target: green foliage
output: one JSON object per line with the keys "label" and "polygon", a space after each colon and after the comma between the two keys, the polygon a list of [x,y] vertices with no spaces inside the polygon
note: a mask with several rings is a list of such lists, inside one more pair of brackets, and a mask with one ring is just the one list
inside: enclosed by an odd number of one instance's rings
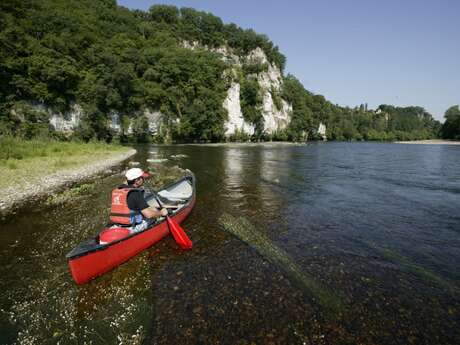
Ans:
{"label": "green foliage", "polygon": [[[279,63],[283,68],[284,58],[267,38],[250,30],[244,30],[233,24],[225,25],[217,16],[189,8],[179,9],[173,6],[154,5],[147,12],[133,11],[117,6],[115,1],[65,0],[22,1],[6,0],[0,6],[1,25],[0,33],[0,134],[20,134],[28,139],[41,134],[45,129],[41,122],[15,117],[10,114],[11,107],[16,101],[38,102],[62,111],[68,108],[72,101],[82,105],[86,113],[76,136],[85,141],[96,139],[110,141],[113,136],[107,126],[108,114],[112,111],[133,116],[137,141],[147,140],[144,119],[137,120],[135,114],[141,114],[143,109],[161,110],[166,124],[171,126],[163,136],[175,141],[196,140],[200,141],[221,140],[224,132],[223,125],[227,115],[222,106],[228,86],[222,75],[226,66],[217,54],[180,48],[183,41],[196,42],[203,46],[215,47],[227,44],[239,54],[245,54],[259,46],[264,50],[272,63]],[[256,65],[247,67],[254,72],[266,69],[267,65]],[[119,140],[126,140],[126,124]]]}
{"label": "green foliage", "polygon": [[242,65],[242,70],[245,75],[255,74],[259,74],[268,70],[268,64],[266,63],[246,63]]}
{"label": "green foliage", "polygon": [[255,126],[255,133],[256,139],[262,135],[264,126],[262,113],[261,110],[262,101],[262,97],[260,93],[260,88],[259,84],[256,79],[250,78],[244,78],[241,83],[240,92],[240,101],[242,113],[245,120]]}
{"label": "green foliage", "polygon": [[396,140],[417,140],[435,138],[439,130],[439,123],[421,107],[408,107],[404,108],[386,105],[381,105],[376,111],[368,110],[367,105],[363,104],[353,109],[332,104],[320,95],[315,95],[304,89],[302,85],[295,77],[289,75],[284,79],[283,98],[289,101],[293,107],[290,124],[288,128],[291,140],[320,139],[316,131],[320,123],[325,124],[327,129],[327,139],[340,141],[365,140],[391,141]]}
{"label": "green foliage", "polygon": [[179,12],[178,8],[174,6],[164,5],[155,5],[149,8],[148,17],[150,21],[158,23],[165,23],[171,25],[179,23]]}
{"label": "green foliage", "polygon": [[242,130],[238,129],[236,129],[234,133],[226,138],[228,142],[249,142],[251,138],[249,134],[248,134]]}
{"label": "green foliage", "polygon": [[140,143],[145,143],[149,141],[149,127],[147,118],[142,115],[135,118],[132,123],[132,129],[135,140]]}
{"label": "green foliage", "polygon": [[288,133],[290,140],[297,141],[307,140],[309,135],[313,130],[313,113],[311,103],[312,96],[295,77],[289,74],[284,81],[282,93],[283,97],[290,103],[292,104],[293,110],[291,114],[291,121],[288,128]]}
{"label": "green foliage", "polygon": [[12,102],[11,108],[0,114],[0,136],[16,136],[23,139],[41,138],[44,139],[51,137],[57,138],[60,136],[50,128],[48,112],[40,110],[39,106],[33,106],[25,102],[20,101],[18,102]]}
{"label": "green foliage", "polygon": [[108,122],[106,117],[96,106],[92,105],[86,105],[84,109],[86,115],[81,119],[78,131],[77,132],[77,137],[85,142],[95,139],[102,141],[110,142],[112,139],[112,134],[109,129]]}
{"label": "green foliage", "polygon": [[417,107],[413,106],[407,107],[397,107],[389,105],[380,105],[378,108],[386,118],[387,123],[386,126],[388,131],[399,131],[410,132],[425,129],[435,131],[439,129],[439,124],[432,118],[431,114],[427,113],[422,107]]}
{"label": "green foliage", "polygon": [[[132,126],[134,139],[139,142],[152,140],[142,110],[160,110],[163,115],[155,140],[171,142],[184,141],[218,141],[224,139],[224,123],[228,116],[222,106],[229,84],[224,72],[228,67],[219,55],[203,49],[183,49],[184,41],[208,48],[227,46],[237,55],[244,56],[256,48],[262,49],[270,62],[284,69],[285,58],[267,37],[231,24],[224,24],[221,19],[209,13],[166,5],[154,5],[147,12],[119,7],[114,0],[22,0],[8,0],[0,2],[0,128],[0,135],[16,135],[25,139],[50,136],[57,138],[61,136],[48,128],[47,115],[26,104],[42,104],[62,112],[75,102],[83,107],[85,114],[75,137],[87,142],[95,139],[110,142],[114,135],[110,129],[108,115],[113,111],[123,115],[118,141],[128,141],[128,128]],[[366,104],[353,109],[334,105],[323,97],[307,91],[295,77],[289,75],[285,78],[283,90],[270,90],[276,109],[282,109],[282,97],[292,104],[291,122],[285,131],[271,135],[268,139],[280,138],[297,141],[318,138],[316,131],[320,122],[326,124],[329,138],[337,140],[390,140],[404,138],[428,138],[436,136],[441,126],[421,107],[400,108],[387,105],[380,106],[377,113],[368,110]],[[255,75],[268,70],[268,63],[247,63],[242,66],[240,80],[241,87],[240,100],[244,118],[256,127],[255,139],[263,139],[264,125],[261,109],[262,97]],[[454,109],[450,111],[442,132],[445,137],[458,137],[457,113]]]}
{"label": "green foliage", "polygon": [[460,140],[460,110],[458,105],[456,105],[451,107],[446,111],[444,116],[445,118],[445,122],[442,127],[441,134],[444,139],[453,139]]}
{"label": "green foliage", "polygon": [[121,116],[120,123],[120,128],[119,141],[122,143],[124,143],[128,142],[128,135],[127,137],[129,127],[130,125],[130,118],[126,116]]}
{"label": "green foliage", "polygon": [[264,140],[269,141],[288,141],[292,138],[290,138],[290,134],[288,130],[276,130],[276,131],[270,134],[265,134],[264,136]]}
{"label": "green foliage", "polygon": [[272,86],[270,91],[272,98],[274,104],[277,110],[281,110],[283,105],[282,104],[282,98],[279,92]]}

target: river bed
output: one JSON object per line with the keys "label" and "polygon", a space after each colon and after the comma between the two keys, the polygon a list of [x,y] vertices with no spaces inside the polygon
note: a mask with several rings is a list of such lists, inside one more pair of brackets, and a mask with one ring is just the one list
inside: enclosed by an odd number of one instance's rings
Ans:
{"label": "river bed", "polygon": [[[192,170],[197,176],[197,205],[183,226],[194,243],[192,251],[181,251],[171,238],[167,238],[113,271],[81,287],[74,285],[67,268],[65,254],[81,241],[95,234],[107,221],[111,189],[121,181],[120,173],[128,165],[115,166],[113,174],[96,179],[69,198],[57,197],[41,201],[31,212],[24,210],[0,226],[1,286],[0,343],[5,344],[106,344],[459,344],[460,280],[460,147],[366,143],[315,143],[306,145],[207,145],[137,146],[138,153],[132,160],[156,174],[155,186],[179,174],[182,167]],[[262,245],[252,245],[233,235],[220,221],[225,213],[239,220],[263,239]],[[340,297],[340,308],[329,308],[312,287],[320,286]],[[310,279],[300,288],[285,266],[293,264],[297,273]]]}

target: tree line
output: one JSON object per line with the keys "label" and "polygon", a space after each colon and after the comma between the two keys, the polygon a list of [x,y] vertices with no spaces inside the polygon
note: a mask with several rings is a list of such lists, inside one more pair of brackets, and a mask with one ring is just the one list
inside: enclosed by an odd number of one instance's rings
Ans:
{"label": "tree line", "polygon": [[449,139],[460,140],[460,113],[459,104],[451,107],[446,111],[445,116],[445,121],[441,129],[441,136],[445,139]]}
{"label": "tree line", "polygon": [[[58,111],[66,111],[73,102],[81,105],[85,113],[74,136],[85,141],[93,139],[111,141],[116,134],[121,141],[129,139],[128,127],[131,123],[132,137],[139,141],[151,140],[147,120],[143,115],[145,109],[159,110],[165,117],[155,139],[162,142],[181,141],[221,141],[226,139],[224,124],[228,114],[222,105],[232,79],[225,73],[231,66],[209,49],[186,49],[183,42],[197,42],[201,47],[214,48],[226,46],[239,56],[244,56],[257,47],[262,49],[270,62],[283,70],[286,60],[277,47],[264,35],[240,28],[234,24],[224,24],[221,19],[211,14],[193,9],[164,5],[154,5],[147,11],[131,10],[118,6],[114,0],[3,0],[0,5],[0,134],[19,136],[28,139],[41,136],[62,137],[49,129],[47,114],[29,104],[44,104]],[[323,97],[307,91],[295,77],[286,75],[281,93],[271,89],[273,101],[280,104],[282,98],[293,104],[292,120],[287,129],[268,136],[263,130],[263,118],[261,114],[261,91],[254,76],[267,69],[265,64],[242,65],[238,78],[241,85],[240,99],[244,117],[257,128],[252,140],[297,140],[314,139],[319,121],[326,124],[329,138],[337,140],[387,140],[407,138],[412,139],[435,137],[441,126],[421,107],[400,108],[383,105],[378,113],[359,107],[353,109],[332,104]],[[121,133],[117,134],[110,130],[108,115],[114,111],[121,115]]]}
{"label": "tree line", "polygon": [[370,110],[365,103],[353,108],[335,105],[320,95],[316,95],[304,89],[303,85],[292,75],[288,75],[284,81],[283,97],[293,104],[292,120],[287,130],[286,136],[292,140],[303,140],[307,138],[318,138],[317,129],[320,123],[325,124],[327,129],[326,136],[332,140],[371,140],[385,141],[430,139],[438,137],[442,125],[431,116],[424,108],[416,106],[400,107],[389,105],[380,105],[376,110]]}

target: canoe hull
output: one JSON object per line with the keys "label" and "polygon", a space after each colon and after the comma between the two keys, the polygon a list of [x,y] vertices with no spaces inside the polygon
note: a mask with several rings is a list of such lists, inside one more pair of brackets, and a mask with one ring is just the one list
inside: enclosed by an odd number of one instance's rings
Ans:
{"label": "canoe hull", "polygon": [[[92,250],[76,255],[72,255],[72,252],[67,256],[70,270],[73,278],[77,284],[84,284],[93,279],[111,270],[120,265],[147,248],[158,242],[170,233],[166,219],[156,224],[151,228],[122,240],[106,245],[96,245]],[[189,201],[188,199],[187,205],[171,217],[177,222],[180,223],[187,217],[193,208],[195,203],[195,192]]]}

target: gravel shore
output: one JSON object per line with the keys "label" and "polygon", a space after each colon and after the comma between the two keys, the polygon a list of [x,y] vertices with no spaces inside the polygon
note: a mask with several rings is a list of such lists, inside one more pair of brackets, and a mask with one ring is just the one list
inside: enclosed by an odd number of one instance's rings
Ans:
{"label": "gravel shore", "polygon": [[0,216],[4,217],[14,212],[23,205],[33,201],[53,194],[57,191],[67,186],[84,181],[94,176],[104,172],[114,166],[133,156],[137,151],[131,148],[128,152],[114,154],[103,160],[98,160],[91,164],[87,164],[75,169],[68,169],[60,171],[52,175],[40,177],[38,181],[34,180],[31,182],[22,183],[20,188],[13,186],[0,190]]}

